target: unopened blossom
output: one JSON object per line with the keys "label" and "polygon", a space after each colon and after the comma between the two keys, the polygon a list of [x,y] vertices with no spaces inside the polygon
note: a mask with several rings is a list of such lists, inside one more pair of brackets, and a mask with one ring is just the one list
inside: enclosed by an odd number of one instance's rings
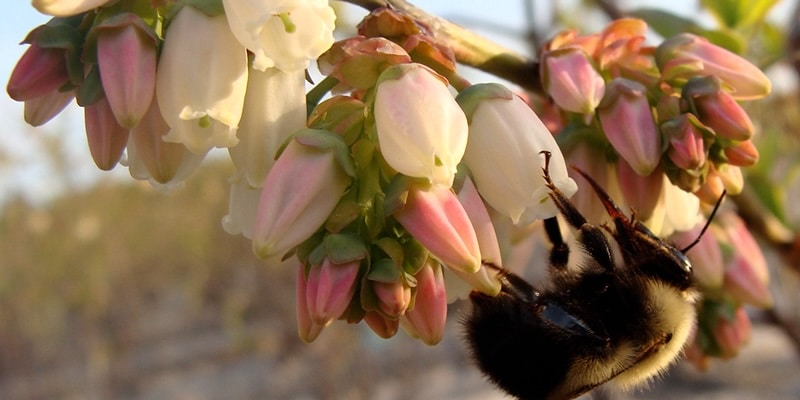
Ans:
{"label": "unopened blossom", "polygon": [[298,263],[296,279],[296,315],[298,335],[303,342],[310,343],[314,341],[319,335],[325,326],[317,323],[311,318],[307,301],[307,280],[305,274],[305,267],[302,263]]}
{"label": "unopened blossom", "polygon": [[414,335],[430,346],[440,342],[444,334],[447,314],[447,295],[445,287],[443,268],[438,263],[429,261],[415,276],[417,281],[416,292],[413,308],[405,311],[405,318]]}
{"label": "unopened blossom", "polygon": [[664,182],[663,175],[660,169],[656,169],[651,175],[643,176],[638,174],[632,168],[623,158],[617,162],[617,173],[620,190],[627,206],[636,212],[636,218],[640,220],[646,221],[653,216],[656,208],[660,202],[664,188]]}
{"label": "unopened blossom", "polygon": [[700,168],[705,162],[710,140],[705,137],[712,137],[713,133],[700,123],[693,114],[685,113],[674,119],[665,122],[661,125],[661,129],[669,142],[670,146],[667,151],[668,156],[673,163],[679,168],[687,170],[692,170]]}
{"label": "unopened blossom", "polygon": [[255,69],[263,71],[274,66],[285,71],[297,71],[305,69],[309,64],[309,60],[315,59],[334,43],[333,32],[335,25],[335,13],[326,0],[275,1],[271,0],[222,0],[228,22],[233,33],[242,45],[255,54],[253,65]]}
{"label": "unopened blossom", "polygon": [[593,116],[595,109],[603,97],[605,89],[604,79],[591,63],[588,55],[583,49],[576,47],[567,47],[546,52],[542,55],[542,80],[544,88],[558,106],[567,111],[585,115],[589,122]]}
{"label": "unopened blossom", "polygon": [[129,129],[119,125],[116,120],[108,102],[105,98],[101,98],[100,100],[91,105],[84,107],[85,113],[85,128],[90,152],[95,163],[101,170],[111,170],[118,162],[125,148],[128,141]]}
{"label": "unopened blossom", "polygon": [[163,115],[171,129],[165,140],[184,144],[193,152],[203,154],[213,147],[228,147],[237,144],[236,132],[242,112],[247,84],[247,52],[232,34],[224,16],[210,17],[193,7],[185,5],[170,23],[161,51],[156,82],[156,94]]}
{"label": "unopened blossom", "polygon": [[247,184],[253,187],[261,187],[268,172],[274,163],[277,151],[290,135],[305,126],[306,115],[305,94],[305,76],[302,70],[285,72],[276,68],[270,68],[263,72],[253,69],[249,71],[245,101],[238,132],[239,143],[229,149],[231,159]]}
{"label": "unopened blossom", "polygon": [[30,125],[35,127],[40,126],[48,122],[62,111],[75,97],[75,91],[68,91],[62,92],[56,89],[50,93],[28,100],[24,102],[24,120]]}
{"label": "unopened blossom", "polygon": [[662,152],[661,137],[654,121],[650,105],[647,98],[647,89],[640,83],[623,78],[615,78],[606,86],[606,95],[598,108],[598,115],[603,129],[609,141],[622,158],[626,160],[637,174],[645,176],[651,174],[659,163]]}
{"label": "unopened blossom", "polygon": [[[578,141],[573,145],[567,148],[564,153],[566,164],[591,174],[593,179],[610,194],[612,198],[621,199],[623,195],[619,192],[615,165],[606,160],[606,155],[603,150],[586,141]],[[611,222],[605,207],[586,180],[578,179],[577,183],[579,190],[569,199],[586,218],[594,223]]]}
{"label": "unopened blossom", "polygon": [[655,58],[657,64],[666,80],[681,80],[685,81],[694,76],[716,76],[723,82],[725,87],[736,100],[751,100],[765,97],[771,90],[771,84],[768,78],[759,68],[740,56],[713,44],[703,37],[688,33],[682,33],[665,41],[656,49]]}
{"label": "unopened blossom", "polygon": [[28,101],[49,94],[69,82],[69,74],[67,69],[66,50],[58,47],[42,47],[39,42],[39,35],[46,27],[40,26],[29,33],[23,43],[31,44],[15,66],[8,81],[7,88],[8,96],[17,101]]}
{"label": "unopened blossom", "polygon": [[466,116],[448,90],[447,85],[443,78],[425,66],[413,63],[397,65],[382,72],[376,91],[374,105],[374,114],[378,140],[382,155],[388,164],[398,172],[411,177],[424,178],[435,184],[451,187],[457,166],[463,156],[467,144],[468,128]]}
{"label": "unopened blossom", "polygon": [[308,238],[324,223],[344,193],[350,183],[349,173],[352,165],[346,166],[340,156],[344,144],[339,137],[327,132],[308,129],[304,135],[296,135],[289,143],[266,176],[253,231],[253,245],[255,253],[262,258],[282,255]]}
{"label": "unopened blossom", "polygon": [[392,214],[401,225],[437,258],[450,268],[461,270],[468,273],[475,272],[481,267],[481,255],[475,231],[466,212],[456,196],[449,187],[441,185],[428,185],[413,183],[409,186],[405,204]]}
{"label": "unopened blossom", "polygon": [[394,336],[397,332],[399,328],[399,318],[391,319],[376,311],[367,311],[364,317],[364,320],[371,329],[381,338],[388,339]]}
{"label": "unopened blossom", "polygon": [[709,76],[700,78],[694,78],[689,81],[684,88],[682,94],[698,117],[702,124],[713,130],[716,135],[725,138],[738,141],[743,141],[752,138],[754,127],[747,113],[727,91],[723,90],[721,81],[717,77]]}
{"label": "unopened blossom", "polygon": [[739,217],[732,213],[723,213],[717,217],[726,235],[726,245],[729,245],[733,255],[726,263],[724,275],[724,286],[726,291],[739,301],[765,308],[771,306],[773,301],[769,289],[769,274],[766,261],[762,252],[746,225]]}
{"label": "unopened blossom", "polygon": [[751,140],[746,140],[724,148],[723,151],[729,163],[734,166],[745,167],[754,165],[759,160],[759,151]]}
{"label": "unopened blossom", "polygon": [[411,301],[411,289],[403,280],[399,279],[391,282],[376,281],[372,282],[372,288],[378,300],[378,305],[383,315],[393,319],[398,318],[404,314]]}
{"label": "unopened blossom", "polygon": [[307,277],[306,300],[309,315],[312,321],[320,325],[325,326],[341,316],[347,308],[355,292],[357,285],[357,279],[361,260],[355,260],[343,263],[335,263],[327,256],[321,265],[311,266]]}
{"label": "unopened blossom", "polygon": [[744,308],[740,307],[736,309],[732,318],[724,315],[719,315],[713,330],[714,339],[719,350],[719,356],[723,358],[731,358],[736,356],[741,348],[750,340],[752,327],[750,320]]}
{"label": "unopened blossom", "polygon": [[155,89],[157,57],[157,38],[155,34],[140,17],[133,13],[122,13],[105,20],[94,29],[97,34],[97,57],[103,89],[113,112],[120,125],[129,128],[136,126],[151,104]]}
{"label": "unopened blossom", "polygon": [[131,174],[135,179],[146,180],[151,180],[158,184],[177,183],[186,178],[198,168],[205,155],[192,153],[182,144],[163,141],[164,137],[169,133],[169,127],[162,116],[155,95],[148,109],[138,124],[130,132],[127,161]]}
{"label": "unopened blossom", "polygon": [[561,152],[553,137],[538,117],[521,99],[500,84],[482,84],[473,86],[459,94],[458,101],[470,116],[469,137],[464,161],[471,173],[479,193],[494,209],[512,219],[514,223],[526,224],[536,219],[549,218],[559,213],[549,197],[549,191],[543,177],[544,156],[540,152],[548,150],[551,154],[549,169],[552,182],[569,198],[577,189],[577,185],[567,174],[567,169]]}
{"label": "unopened blossom", "polygon": [[41,13],[58,17],[65,17],[79,14],[104,5],[111,0],[32,0],[32,5]]}

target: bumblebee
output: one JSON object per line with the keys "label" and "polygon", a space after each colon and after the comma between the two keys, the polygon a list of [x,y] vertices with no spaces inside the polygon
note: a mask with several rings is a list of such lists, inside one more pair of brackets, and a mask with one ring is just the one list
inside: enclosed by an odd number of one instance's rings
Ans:
{"label": "bumblebee", "polygon": [[545,231],[552,247],[549,257],[550,286],[538,289],[517,275],[497,267],[502,290],[496,297],[475,291],[470,294],[472,311],[465,321],[466,339],[476,364],[489,379],[507,393],[521,399],[572,399],[608,382],[624,390],[649,381],[662,372],[680,355],[696,320],[695,302],[700,297],[692,278],[692,267],[685,254],[696,242],[681,250],[660,239],[633,217],[628,218],[601,187],[584,172],[577,171],[590,184],[611,218],[611,224],[599,226],[589,223],[576,208],[551,181],[548,170],[550,154],[545,152],[544,177],[553,200],[564,220],[575,230],[576,240],[586,257],[575,267],[567,267],[571,249],[562,237],[557,217],[544,220]]}

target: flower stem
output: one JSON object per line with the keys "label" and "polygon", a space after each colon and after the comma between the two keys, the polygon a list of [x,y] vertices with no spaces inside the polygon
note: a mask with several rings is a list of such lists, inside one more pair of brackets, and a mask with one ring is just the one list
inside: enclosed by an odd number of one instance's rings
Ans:
{"label": "flower stem", "polygon": [[500,45],[442,18],[430,14],[418,8],[404,0],[343,0],[371,11],[383,7],[387,7],[407,13],[413,18],[430,27],[435,38],[452,49],[458,62],[471,66],[519,85],[526,89],[539,93],[543,92],[541,86],[539,74],[539,64],[535,61]]}
{"label": "flower stem", "polygon": [[306,96],[307,115],[310,115],[311,111],[315,108],[323,97],[334,87],[339,83],[339,80],[330,76],[325,78],[321,81],[308,92]]}

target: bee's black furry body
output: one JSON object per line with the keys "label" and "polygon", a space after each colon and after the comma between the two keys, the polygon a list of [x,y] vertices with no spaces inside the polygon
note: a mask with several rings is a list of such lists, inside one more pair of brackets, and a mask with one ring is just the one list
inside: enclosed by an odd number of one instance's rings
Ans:
{"label": "bee's black furry body", "polygon": [[[695,317],[693,302],[697,296],[691,282],[691,267],[683,253],[657,238],[638,222],[624,216],[604,191],[585,175],[605,205],[614,222],[614,229],[590,225],[566,198],[551,184],[545,167],[545,177],[551,189],[551,195],[565,220],[578,231],[577,240],[588,256],[574,269],[566,268],[571,250],[562,239],[557,218],[546,220],[545,226],[553,247],[550,258],[551,285],[539,290],[512,273],[500,269],[502,292],[494,297],[477,292],[472,293],[473,312],[465,321],[467,337],[475,360],[481,369],[491,380],[508,393],[522,399],[570,399],[612,380],[624,388],[646,381],[667,367],[679,354],[691,331]],[[614,239],[619,254],[616,258],[606,233]]]}

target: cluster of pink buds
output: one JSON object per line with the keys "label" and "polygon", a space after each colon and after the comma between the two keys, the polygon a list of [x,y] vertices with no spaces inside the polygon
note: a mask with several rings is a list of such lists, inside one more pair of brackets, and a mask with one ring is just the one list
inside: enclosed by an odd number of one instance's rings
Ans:
{"label": "cluster of pink buds", "polygon": [[[555,185],[572,195],[578,187],[567,175],[567,168],[553,136],[525,102],[501,84],[468,85],[456,75],[452,52],[436,43],[426,30],[404,15],[385,9],[370,14],[359,26],[359,36],[336,42],[318,61],[336,95],[317,105],[308,119],[308,129],[294,136],[267,175],[253,232],[254,250],[264,258],[294,253],[300,262],[297,285],[298,327],[302,340],[313,341],[336,318],[352,323],[363,321],[381,338],[393,337],[400,329],[430,345],[442,340],[449,303],[476,289],[493,295],[501,291],[495,270],[486,265],[501,266],[500,247],[488,206],[503,218],[521,224],[557,214],[542,177],[543,149],[553,153],[550,169]],[[461,92],[454,98],[450,85]]]}
{"label": "cluster of pink buds", "polygon": [[[563,145],[568,162],[578,164],[589,171],[616,170],[605,175],[602,185],[607,188],[619,186],[621,196],[654,231],[668,234],[675,230],[687,230],[698,222],[697,201],[684,200],[694,205],[687,209],[680,209],[681,216],[662,209],[667,197],[686,196],[675,192],[676,187],[685,193],[693,193],[702,201],[713,204],[726,189],[729,194],[739,194],[743,183],[740,168],[754,164],[759,156],[751,141],[755,128],[738,101],[764,98],[770,91],[770,81],[759,69],[741,57],[693,34],[682,34],[668,39],[655,47],[645,45],[646,23],[637,19],[621,19],[613,22],[600,33],[582,36],[571,30],[555,36],[543,49],[541,59],[543,87],[552,100],[551,107],[561,111],[558,138]],[[578,204],[591,203],[592,199],[575,199]],[[581,190],[578,197],[589,196],[590,192]],[[587,206],[587,214],[600,208]]]}
{"label": "cluster of pink buds", "polygon": [[[743,307],[745,304],[763,308],[771,307],[773,300],[769,290],[769,274],[766,260],[754,237],[741,218],[731,211],[726,210],[718,214],[712,227],[688,253],[689,258],[692,263],[694,275],[704,294],[700,307],[698,324],[694,342],[687,351],[687,358],[701,368],[705,368],[709,361],[710,356],[728,358],[735,356],[750,337],[750,323],[749,318]],[[703,223],[692,230],[678,233],[671,238],[679,245],[686,245],[692,242],[701,231]]]}

